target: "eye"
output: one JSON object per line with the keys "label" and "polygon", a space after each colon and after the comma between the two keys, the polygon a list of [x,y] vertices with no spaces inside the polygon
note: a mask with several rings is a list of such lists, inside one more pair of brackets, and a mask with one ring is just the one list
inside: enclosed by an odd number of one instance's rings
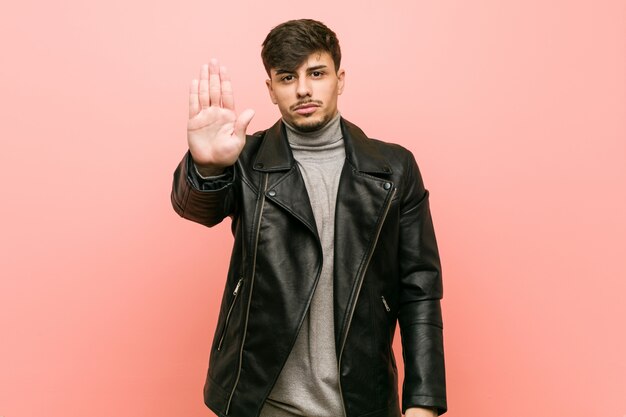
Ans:
{"label": "eye", "polygon": [[294,76],[292,75],[286,75],[280,78],[281,83],[282,82],[289,82],[293,80],[294,78]]}
{"label": "eye", "polygon": [[319,78],[323,76],[324,74],[324,72],[322,71],[314,71],[310,74],[315,78]]}

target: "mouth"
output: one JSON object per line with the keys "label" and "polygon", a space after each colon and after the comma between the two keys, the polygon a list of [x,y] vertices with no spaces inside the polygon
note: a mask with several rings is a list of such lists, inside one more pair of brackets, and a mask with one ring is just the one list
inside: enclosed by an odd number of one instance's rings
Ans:
{"label": "mouth", "polygon": [[301,115],[306,115],[314,113],[319,106],[320,108],[320,103],[311,102],[307,102],[309,103],[305,103],[297,105],[292,109],[297,113]]}

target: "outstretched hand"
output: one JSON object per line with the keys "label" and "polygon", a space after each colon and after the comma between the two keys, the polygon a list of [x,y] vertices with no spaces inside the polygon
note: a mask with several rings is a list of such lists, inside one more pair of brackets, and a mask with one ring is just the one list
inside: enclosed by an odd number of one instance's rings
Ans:
{"label": "outstretched hand", "polygon": [[234,98],[231,82],[226,67],[220,65],[216,59],[212,59],[209,64],[204,64],[201,69],[199,80],[195,79],[191,82],[189,97],[189,118],[187,130],[188,145],[192,157],[201,174],[206,176],[219,174],[227,167],[233,165],[244,147],[246,135],[246,130],[255,112],[251,109],[247,109],[237,116],[235,111]]}

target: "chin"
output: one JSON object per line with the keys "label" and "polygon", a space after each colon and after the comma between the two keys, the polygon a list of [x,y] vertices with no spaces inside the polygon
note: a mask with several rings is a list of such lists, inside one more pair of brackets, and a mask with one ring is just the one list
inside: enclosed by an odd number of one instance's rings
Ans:
{"label": "chin", "polygon": [[313,132],[323,127],[328,123],[330,119],[326,117],[323,117],[319,119],[310,120],[306,119],[298,121],[295,120],[291,122],[292,126],[299,131],[304,132]]}

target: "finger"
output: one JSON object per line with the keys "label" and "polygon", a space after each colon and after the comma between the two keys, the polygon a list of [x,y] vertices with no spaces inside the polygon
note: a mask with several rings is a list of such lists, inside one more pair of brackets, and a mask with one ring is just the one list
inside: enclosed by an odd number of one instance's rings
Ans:
{"label": "finger", "polygon": [[204,64],[201,68],[199,86],[198,92],[199,96],[199,102],[202,109],[210,105],[209,96],[209,68],[208,64]]}
{"label": "finger", "polygon": [[255,113],[253,109],[247,109],[240,114],[235,122],[233,134],[245,140],[246,130]]}
{"label": "finger", "polygon": [[211,59],[209,66],[209,98],[211,106],[221,106],[221,90],[219,68],[219,62],[215,59]]}
{"label": "finger", "polygon": [[221,93],[221,98],[223,107],[227,109],[234,110],[234,98],[230,76],[225,66],[220,66]]}
{"label": "finger", "polygon": [[194,117],[200,110],[200,106],[198,94],[199,85],[199,81],[197,79],[193,79],[190,85],[189,98],[189,118]]}

